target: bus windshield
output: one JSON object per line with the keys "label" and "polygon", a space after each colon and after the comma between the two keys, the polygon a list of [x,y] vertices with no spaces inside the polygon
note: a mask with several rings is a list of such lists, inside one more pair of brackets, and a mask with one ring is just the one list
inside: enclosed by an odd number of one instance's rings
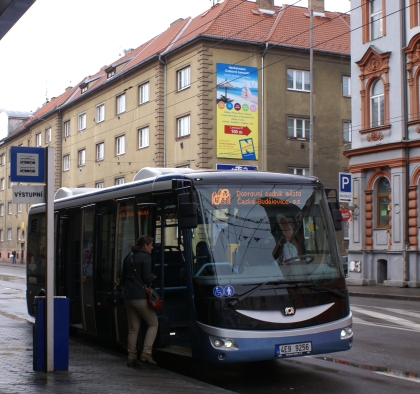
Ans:
{"label": "bus windshield", "polygon": [[335,243],[335,234],[327,218],[329,214],[327,204],[321,188],[298,185],[265,185],[201,185],[197,190],[200,217],[198,228],[194,230],[193,242],[194,252],[194,266],[193,271],[195,279],[210,283],[209,280],[226,283],[240,282],[251,283],[282,280],[293,281],[312,281],[337,279],[343,275]]}

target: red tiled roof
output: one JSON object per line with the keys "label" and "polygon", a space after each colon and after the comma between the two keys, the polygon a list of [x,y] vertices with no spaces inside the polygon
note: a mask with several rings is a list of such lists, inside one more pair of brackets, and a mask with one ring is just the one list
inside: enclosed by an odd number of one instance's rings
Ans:
{"label": "red tiled roof", "polygon": [[[255,2],[244,0],[226,0],[222,3],[214,5],[210,9],[194,18],[187,18],[171,25],[168,29],[137,48],[128,52],[121,58],[110,64],[110,66],[125,63],[118,71],[117,75],[124,73],[152,57],[168,53],[194,39],[201,37],[213,37],[221,40],[238,40],[255,44],[268,44],[303,49],[309,49],[310,36],[309,31],[310,21],[308,8],[286,5],[274,7],[274,16],[259,12]],[[350,15],[325,11],[325,17],[314,17],[314,50],[346,55],[350,55]],[[95,74],[84,79],[73,88],[68,90],[42,107],[34,113],[34,118],[39,118],[58,107],[76,101],[81,95],[80,83],[93,80],[89,85],[88,92],[104,84],[108,80],[104,67]],[[15,134],[34,119],[30,119],[17,129],[13,134]]]}

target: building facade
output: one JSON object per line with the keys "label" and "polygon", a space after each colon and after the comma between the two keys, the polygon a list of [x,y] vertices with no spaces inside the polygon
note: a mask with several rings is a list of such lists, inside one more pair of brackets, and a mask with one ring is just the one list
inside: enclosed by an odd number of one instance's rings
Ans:
{"label": "building facade", "polygon": [[349,168],[352,175],[353,207],[353,218],[350,228],[349,261],[349,284],[368,285],[383,283],[384,285],[420,287],[420,263],[418,230],[419,222],[418,214],[420,162],[419,80],[420,74],[420,32],[419,3],[414,0],[397,1],[389,0],[351,0],[352,14],[352,114],[353,134],[351,150],[344,152],[350,161]]}
{"label": "building facade", "polygon": [[[273,0],[262,1],[225,0],[195,18],[178,19],[164,32],[137,48],[125,51],[124,56],[83,79],[76,86],[67,88],[60,96],[49,100],[20,127],[4,139],[0,152],[8,163],[10,146],[53,146],[55,150],[55,187],[86,188],[106,187],[131,181],[139,169],[146,167],[189,167],[195,169],[215,169],[220,163],[235,166],[256,166],[259,170],[309,175],[309,149],[310,93],[312,88],[314,107],[314,173],[329,187],[337,188],[338,172],[347,169],[348,159],[342,154],[350,140],[350,20],[348,15],[324,11],[324,1],[315,2],[317,12],[314,18],[314,71],[311,79],[309,56],[309,12],[307,8],[291,6],[276,7]],[[9,186],[0,196],[5,205],[12,199]],[[343,234],[339,232],[341,254],[347,246]],[[8,164],[0,168],[0,177],[8,178]],[[3,250],[8,250],[15,244],[5,242]],[[12,225],[5,221],[0,227],[7,228]],[[23,207],[22,216],[28,213]]]}

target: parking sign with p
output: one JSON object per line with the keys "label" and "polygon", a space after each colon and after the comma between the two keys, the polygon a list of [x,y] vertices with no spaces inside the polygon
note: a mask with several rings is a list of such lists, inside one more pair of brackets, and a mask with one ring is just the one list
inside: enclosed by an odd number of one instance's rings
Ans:
{"label": "parking sign with p", "polygon": [[352,199],[352,191],[351,187],[352,182],[352,178],[351,174],[347,173],[339,173],[339,202],[344,202],[351,203]]}

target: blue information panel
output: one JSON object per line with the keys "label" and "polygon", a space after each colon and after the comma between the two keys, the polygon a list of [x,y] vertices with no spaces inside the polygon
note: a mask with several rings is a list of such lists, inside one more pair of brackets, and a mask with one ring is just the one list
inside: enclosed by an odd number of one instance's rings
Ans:
{"label": "blue information panel", "polygon": [[18,146],[11,146],[11,169],[10,178],[11,182],[45,183],[45,148],[38,148]]}
{"label": "blue information panel", "polygon": [[241,171],[246,170],[244,171],[250,170],[255,171],[259,170],[257,166],[246,165],[242,165],[222,164],[216,164],[216,169],[219,170],[226,170]]}

